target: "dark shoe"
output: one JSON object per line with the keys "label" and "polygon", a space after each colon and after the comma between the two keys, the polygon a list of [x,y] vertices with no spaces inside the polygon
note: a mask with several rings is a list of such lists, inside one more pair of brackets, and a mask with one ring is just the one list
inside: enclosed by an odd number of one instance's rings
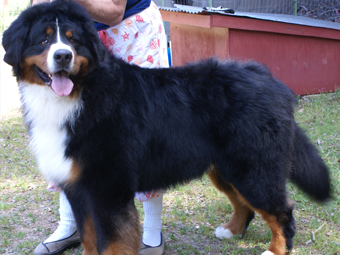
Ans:
{"label": "dark shoe", "polygon": [[159,255],[163,254],[164,250],[164,248],[165,244],[163,235],[161,232],[161,243],[160,245],[156,247],[151,247],[153,246],[145,245],[142,241],[141,246],[138,255]]}
{"label": "dark shoe", "polygon": [[34,251],[33,255],[58,255],[62,254],[65,250],[78,247],[81,244],[79,232],[77,231],[70,236],[66,238],[52,242],[45,243],[43,242],[38,245]]}

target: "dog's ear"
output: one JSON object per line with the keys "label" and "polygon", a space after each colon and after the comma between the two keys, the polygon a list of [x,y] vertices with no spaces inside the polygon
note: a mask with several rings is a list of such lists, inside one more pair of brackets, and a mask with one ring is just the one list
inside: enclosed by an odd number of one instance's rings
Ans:
{"label": "dog's ear", "polygon": [[[8,64],[12,66],[14,66],[18,64],[18,60],[20,59],[19,52],[17,49],[21,47],[19,46],[23,43],[19,40],[21,39],[15,40],[13,44],[9,43],[5,43],[7,42],[4,40],[8,38],[4,36],[3,43],[4,48],[6,52],[3,60]],[[9,39],[8,42],[10,41]]]}
{"label": "dog's ear", "polygon": [[99,62],[104,62],[106,58],[109,54],[109,52],[102,43],[96,30],[92,22],[92,20],[87,20],[86,24],[84,21],[83,26],[84,33],[87,39],[87,45],[88,49],[90,49],[93,62],[94,66],[98,66]]}
{"label": "dog's ear", "polygon": [[14,67],[15,66],[20,65],[22,50],[23,50],[23,46],[29,30],[29,28],[27,24],[18,24],[17,20],[12,23],[12,24],[4,33],[3,35],[2,44],[5,50],[4,61],[10,65]]}
{"label": "dog's ear", "polygon": [[92,40],[92,42],[96,57],[95,62],[96,60],[96,65],[99,62],[105,62],[105,61],[110,54],[110,53],[102,43],[99,38],[99,40]]}

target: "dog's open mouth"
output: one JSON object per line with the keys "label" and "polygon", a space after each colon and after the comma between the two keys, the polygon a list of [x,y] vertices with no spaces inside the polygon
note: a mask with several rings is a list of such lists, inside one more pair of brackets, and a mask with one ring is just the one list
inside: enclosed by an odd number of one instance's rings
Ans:
{"label": "dog's open mouth", "polygon": [[34,66],[34,68],[40,80],[46,84],[46,85],[51,87],[54,92],[59,96],[68,96],[72,91],[74,85],[72,81],[69,76],[69,73],[63,70],[60,71],[53,74],[48,74],[43,71],[43,70],[36,66]]}
{"label": "dog's open mouth", "polygon": [[44,71],[37,66],[35,64],[34,69],[35,70],[37,75],[42,82],[43,82],[48,86],[50,86],[52,81],[52,75],[50,74],[45,73]]}

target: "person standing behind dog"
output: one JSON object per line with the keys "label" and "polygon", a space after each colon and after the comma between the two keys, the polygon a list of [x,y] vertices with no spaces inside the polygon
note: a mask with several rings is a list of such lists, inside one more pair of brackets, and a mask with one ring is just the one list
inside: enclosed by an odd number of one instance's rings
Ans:
{"label": "person standing behind dog", "polygon": [[[151,68],[168,67],[168,60],[166,38],[161,15],[157,7],[153,1],[149,0],[98,0],[94,1],[86,0],[75,0],[85,8],[96,23],[95,25],[102,41],[107,48],[117,57],[127,62],[132,63],[147,68]],[[61,254],[66,250],[80,245],[80,238],[73,213],[65,194],[57,187],[50,183],[47,190],[60,192],[60,217],[59,226],[53,234],[37,246],[33,255],[57,255]],[[144,213],[143,236],[139,255],[161,255],[164,251],[164,240],[161,231],[161,215],[163,195],[164,191],[158,191],[147,193],[136,193],[136,198],[143,203]],[[33,0],[32,5],[51,1],[49,0]]]}

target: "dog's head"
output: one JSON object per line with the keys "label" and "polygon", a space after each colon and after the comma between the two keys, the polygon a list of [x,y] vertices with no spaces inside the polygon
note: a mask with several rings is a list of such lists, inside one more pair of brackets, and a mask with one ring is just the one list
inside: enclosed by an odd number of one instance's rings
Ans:
{"label": "dog's head", "polygon": [[96,67],[100,58],[103,53],[103,49],[98,36],[91,19],[84,8],[73,2],[68,0],[59,0],[49,3],[36,5],[25,10],[11,25],[4,33],[2,43],[6,52],[3,60],[13,67],[13,72],[18,81],[23,81],[28,83],[51,87],[58,96],[67,96],[75,89],[74,85],[88,73]]}

